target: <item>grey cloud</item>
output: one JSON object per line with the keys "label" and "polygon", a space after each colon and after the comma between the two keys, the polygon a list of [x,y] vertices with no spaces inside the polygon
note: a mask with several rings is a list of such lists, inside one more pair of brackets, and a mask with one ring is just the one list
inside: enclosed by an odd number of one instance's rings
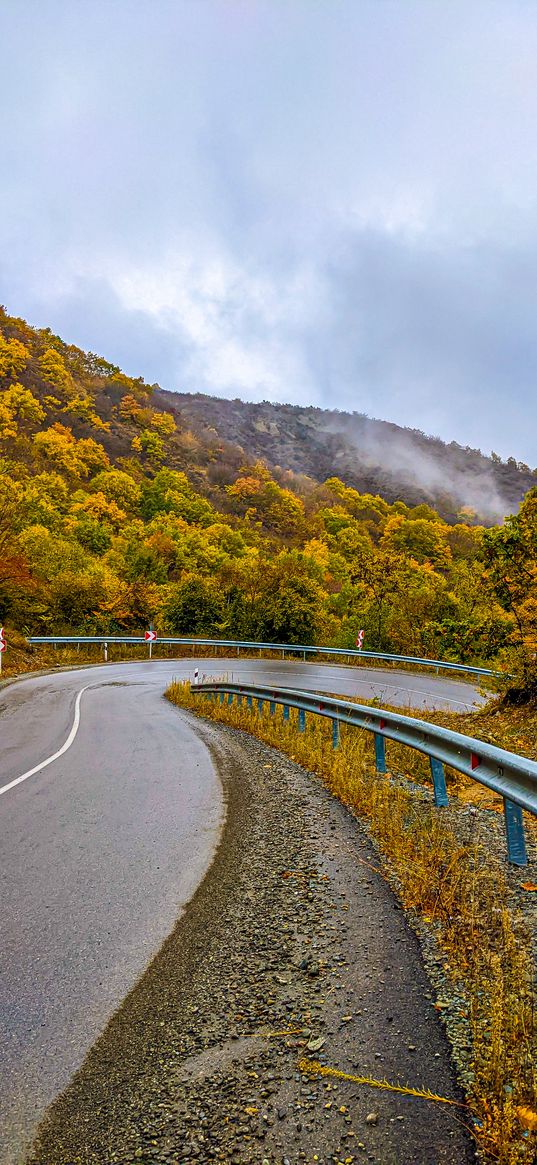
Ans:
{"label": "grey cloud", "polygon": [[519,0],[431,5],[429,0],[334,0],[329,4],[306,0],[212,0],[194,4],[187,0],[96,0],[89,6],[62,0],[8,0],[1,6],[7,52],[0,81],[0,298],[13,310],[165,387],[356,409],[536,464],[534,379],[537,351],[533,315],[537,287],[536,122],[537,9]]}

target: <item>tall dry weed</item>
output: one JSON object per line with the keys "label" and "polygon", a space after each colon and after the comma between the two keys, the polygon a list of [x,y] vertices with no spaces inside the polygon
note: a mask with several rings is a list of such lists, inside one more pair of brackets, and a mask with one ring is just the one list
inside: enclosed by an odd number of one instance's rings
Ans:
{"label": "tall dry weed", "polygon": [[[267,703],[261,712],[247,705],[209,700],[191,692],[189,684],[173,683],[166,694],[173,702],[218,721],[248,731],[321,777],[332,793],[365,822],[404,907],[432,925],[451,977],[467,999],[472,1043],[472,1083],[468,1099],[474,1113],[477,1139],[488,1160],[504,1165],[520,1165],[534,1160],[536,1133],[532,1127],[535,1105],[536,1085],[534,983],[528,934],[520,918],[510,910],[508,890],[503,870],[480,837],[464,845],[457,836],[456,824],[435,808],[426,792],[375,773],[371,736],[365,732],[342,725],[339,748],[333,751],[331,722],[309,715],[305,732],[299,732],[296,710],[285,721],[281,707],[271,716]],[[413,781],[428,774],[422,758],[396,745],[390,757],[398,770],[403,759]],[[409,756],[416,760],[416,767],[408,765]]]}

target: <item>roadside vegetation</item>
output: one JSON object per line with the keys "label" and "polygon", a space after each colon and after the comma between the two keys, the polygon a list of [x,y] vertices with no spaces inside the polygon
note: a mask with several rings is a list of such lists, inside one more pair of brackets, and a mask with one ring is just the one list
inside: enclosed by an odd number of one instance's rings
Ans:
{"label": "roadside vegetation", "polygon": [[[298,733],[294,712],[286,723],[279,708],[274,716],[249,710],[243,705],[213,702],[193,693],[187,684],[173,683],[166,694],[175,703],[217,721],[250,732],[289,755],[293,760],[320,776],[332,792],[364,822],[383,860],[385,871],[406,910],[430,930],[441,953],[444,972],[465,1001],[463,1020],[467,1021],[469,1035],[468,1068],[463,1078],[473,1116],[475,1137],[487,1161],[513,1165],[534,1160],[537,1124],[534,1098],[537,1092],[534,972],[530,935],[522,915],[514,908],[506,874],[506,862],[492,851],[475,817],[459,824],[456,806],[440,813],[413,783],[421,777],[412,769],[412,786],[396,774],[408,772],[406,751],[390,742],[389,760],[394,776],[381,777],[375,773],[370,735],[342,726],[340,747],[333,751],[330,723],[309,715],[305,733]],[[441,1012],[447,1005],[439,998],[437,1006]]]}

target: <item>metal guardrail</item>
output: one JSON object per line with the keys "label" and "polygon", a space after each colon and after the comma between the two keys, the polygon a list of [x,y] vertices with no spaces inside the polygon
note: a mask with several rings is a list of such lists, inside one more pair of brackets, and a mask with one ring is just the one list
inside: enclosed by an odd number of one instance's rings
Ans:
{"label": "metal guardrail", "polygon": [[390,739],[413,748],[429,757],[436,806],[447,806],[448,798],[444,769],[446,764],[502,796],[509,862],[521,867],[527,863],[522,809],[537,817],[537,763],[533,761],[487,743],[433,724],[397,713],[336,698],[321,696],[299,690],[217,681],[203,682],[190,686],[193,693],[215,697],[219,694],[222,703],[227,692],[229,704],[236,697],[240,704],[245,697],[250,708],[256,699],[259,713],[268,701],[270,714],[274,714],[277,703],[283,706],[284,719],[289,719],[289,709],[298,709],[298,731],[304,731],[306,712],[332,719],[334,748],[339,745],[339,729],[342,722],[374,733],[376,770],[380,773],[386,773],[385,740]]}
{"label": "metal guardrail", "polygon": [[[220,639],[158,636],[158,643],[163,644],[236,649],[239,655],[240,650],[279,651],[283,653],[309,655],[325,655],[358,659],[368,658],[397,663],[407,663],[483,676],[495,677],[499,674],[489,669],[448,661],[352,649],[330,647],[319,645],[301,645]],[[42,644],[60,645],[65,644],[122,644],[143,645],[147,642],[143,636],[67,636],[53,635],[28,637],[27,643],[35,645]]]}

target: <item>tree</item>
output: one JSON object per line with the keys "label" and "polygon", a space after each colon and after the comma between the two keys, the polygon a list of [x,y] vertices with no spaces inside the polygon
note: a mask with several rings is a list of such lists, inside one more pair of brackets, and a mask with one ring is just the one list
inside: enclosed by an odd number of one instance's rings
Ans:
{"label": "tree", "polygon": [[91,483],[92,489],[103,494],[109,501],[113,501],[124,511],[131,514],[137,511],[142,493],[140,487],[129,474],[116,468],[112,468],[99,473],[93,478]]}
{"label": "tree", "polygon": [[251,471],[247,471],[236,480],[234,484],[226,487],[226,492],[234,507],[235,511],[252,519],[261,521],[265,527],[281,536],[291,537],[301,530],[304,518],[304,504],[287,489],[282,489],[272,478],[264,466],[258,463]]}
{"label": "tree", "polygon": [[284,555],[272,570],[265,570],[262,589],[255,607],[255,638],[267,642],[300,643],[309,644],[315,642],[322,606],[322,591],[319,585],[303,571],[297,559],[289,561],[290,556]]}
{"label": "tree", "polygon": [[21,342],[14,338],[7,340],[3,338],[0,333],[0,378],[9,377],[18,377],[25,368],[30,358],[30,352]]}
{"label": "tree", "polygon": [[72,375],[66,366],[65,362],[61,354],[51,347],[47,349],[39,360],[39,370],[42,377],[46,382],[54,387],[62,395],[67,398],[75,394],[76,389]]}
{"label": "tree", "polygon": [[387,521],[381,545],[398,550],[412,557],[419,562],[431,562],[438,565],[445,564],[451,556],[445,540],[445,525],[438,520],[434,522],[424,518],[406,519],[402,516],[397,516]]}
{"label": "tree", "polygon": [[215,512],[209,502],[194,491],[185,474],[164,467],[156,473],[154,479],[143,482],[140,505],[140,511],[144,520],[149,521],[158,513],[170,513],[182,518],[187,522],[203,525],[210,525],[215,519]]}
{"label": "tree", "polygon": [[140,436],[135,437],[132,441],[132,447],[134,451],[144,455],[149,463],[157,465],[161,463],[164,458],[164,446],[162,438],[156,433],[148,429],[144,429]]}
{"label": "tree", "polygon": [[537,694],[537,487],[533,487],[528,493],[517,515],[510,515],[502,527],[485,531],[483,538],[483,547],[487,581],[493,594],[504,609],[512,614],[515,625],[510,636],[513,650],[507,659],[510,669],[515,671],[514,681],[511,686],[512,697],[521,700],[533,699]]}
{"label": "tree", "polygon": [[162,609],[162,613],[168,630],[174,634],[192,636],[213,634],[217,632],[223,608],[221,595],[218,586],[211,581],[190,574],[180,583],[170,587]]}

